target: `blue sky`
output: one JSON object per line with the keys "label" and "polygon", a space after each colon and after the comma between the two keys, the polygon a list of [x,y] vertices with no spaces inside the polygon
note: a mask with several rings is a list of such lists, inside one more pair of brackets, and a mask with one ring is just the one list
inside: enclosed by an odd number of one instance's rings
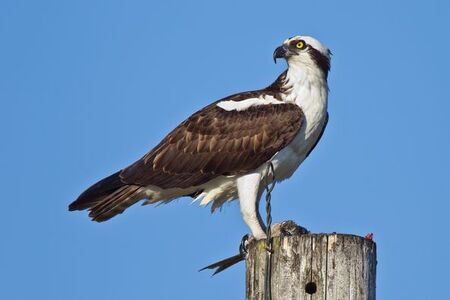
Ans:
{"label": "blue sky", "polygon": [[298,34],[314,35],[333,51],[329,103],[330,123],[319,146],[291,179],[276,186],[273,198],[273,221],[292,219],[315,232],[373,233],[378,246],[378,299],[445,299],[449,265],[447,233],[450,192],[450,131],[449,52],[450,5],[448,1],[272,1],[153,1],[4,1],[0,2],[0,159],[2,198],[0,225],[0,299],[244,299],[244,264],[213,278],[206,272],[196,272],[199,268],[236,252],[240,239],[247,231],[235,202],[213,215],[184,198],[161,207],[132,207],[123,215],[101,224],[90,222],[85,213],[69,213],[66,206],[93,182],[131,163],[146,152],[177,124],[202,106],[231,93],[265,87],[285,68],[285,63],[273,64],[272,51],[287,37]]}

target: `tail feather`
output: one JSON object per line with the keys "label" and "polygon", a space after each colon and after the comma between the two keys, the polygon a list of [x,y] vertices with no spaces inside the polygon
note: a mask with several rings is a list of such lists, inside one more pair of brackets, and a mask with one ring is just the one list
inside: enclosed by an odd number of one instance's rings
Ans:
{"label": "tail feather", "polygon": [[88,209],[93,210],[99,212],[97,213],[101,213],[107,210],[108,206],[111,207],[112,203],[113,203],[117,200],[123,199],[124,194],[128,191],[127,186],[123,186],[116,190],[112,193],[108,195],[99,202]]}
{"label": "tail feather", "polygon": [[101,180],[90,187],[85,191],[73,202],[69,206],[69,211],[80,210],[84,210],[89,208],[101,201],[101,200],[115,191],[120,188],[127,185],[121,181],[120,176],[120,171],[119,171]]}
{"label": "tail feather", "polygon": [[120,171],[96,183],[85,191],[73,202],[69,206],[69,211],[80,210],[84,210],[88,209],[90,212],[89,216],[95,221],[101,222],[107,220],[124,211],[128,207],[132,205],[141,199],[141,186],[129,185],[123,182],[120,178]]}
{"label": "tail feather", "polygon": [[128,186],[128,185],[121,188],[117,191],[104,199],[96,205],[90,208],[89,211],[90,211],[89,216],[95,221],[100,222],[105,221],[109,219],[118,214],[121,214],[125,209],[134,204],[141,199],[139,191],[142,189],[141,187],[132,185]]}

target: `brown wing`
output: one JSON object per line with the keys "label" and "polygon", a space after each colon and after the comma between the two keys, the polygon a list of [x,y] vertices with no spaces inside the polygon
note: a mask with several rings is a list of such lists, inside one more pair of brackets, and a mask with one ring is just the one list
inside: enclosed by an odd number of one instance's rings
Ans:
{"label": "brown wing", "polygon": [[124,183],[144,186],[153,185],[162,188],[184,188],[200,185],[220,175],[231,175],[242,174],[257,168],[272,157],[277,152],[290,143],[300,128],[304,119],[301,109],[296,104],[271,104],[252,107],[242,111],[227,111],[219,107],[214,103],[195,113],[171,132],[162,142],[142,158],[121,172],[120,177]]}

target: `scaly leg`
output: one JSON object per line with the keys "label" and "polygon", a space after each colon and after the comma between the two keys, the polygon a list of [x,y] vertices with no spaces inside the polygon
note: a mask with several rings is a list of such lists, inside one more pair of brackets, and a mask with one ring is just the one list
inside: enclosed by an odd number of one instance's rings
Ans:
{"label": "scaly leg", "polygon": [[263,228],[261,221],[261,217],[258,210],[258,206],[260,195],[259,189],[261,177],[261,174],[257,173],[253,173],[246,175],[242,176],[237,179],[237,186],[239,198],[240,208],[243,219],[250,229],[254,238],[258,240],[267,238]]}

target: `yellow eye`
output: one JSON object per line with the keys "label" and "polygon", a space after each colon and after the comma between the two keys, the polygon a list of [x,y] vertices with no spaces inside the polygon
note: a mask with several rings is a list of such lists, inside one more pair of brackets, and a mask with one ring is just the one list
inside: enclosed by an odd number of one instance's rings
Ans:
{"label": "yellow eye", "polygon": [[305,47],[305,43],[303,41],[299,41],[298,43],[297,41],[296,48],[299,49],[303,49]]}

